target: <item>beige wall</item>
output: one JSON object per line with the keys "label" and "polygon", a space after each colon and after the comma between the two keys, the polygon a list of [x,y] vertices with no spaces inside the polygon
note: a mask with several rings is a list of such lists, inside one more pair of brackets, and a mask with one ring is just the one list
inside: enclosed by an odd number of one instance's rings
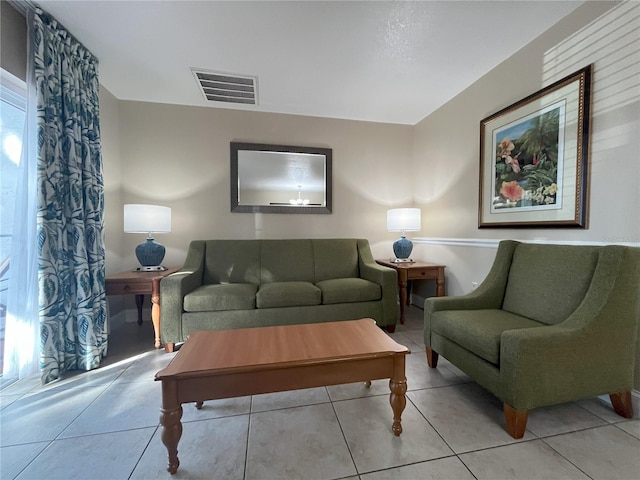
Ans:
{"label": "beige wall", "polygon": [[[612,5],[593,2],[585,5],[476,82],[470,87],[415,127],[415,173],[419,181],[415,188],[416,202],[423,210],[423,232],[431,237],[496,238],[621,242],[640,242],[640,215],[629,216],[625,205],[640,205],[640,162],[638,158],[638,129],[640,97],[637,82],[626,103],[615,109],[603,108],[611,89],[621,88],[620,84],[602,86],[610,72],[610,55],[619,47],[613,43],[591,55],[583,55],[566,68],[566,73],[551,79],[555,80],[594,62],[593,100],[594,110],[592,126],[590,224],[588,229],[478,229],[479,124],[480,120],[542,88],[544,75],[552,67],[545,63],[550,51],[571,33],[578,31]],[[639,61],[636,43],[635,54],[626,58],[625,64]],[[580,45],[581,50],[588,49],[588,45]]]}
{"label": "beige wall", "polygon": [[[368,238],[377,254],[388,257],[391,242],[396,235],[386,231],[386,209],[392,206],[410,206],[413,198],[409,182],[397,181],[394,174],[402,167],[409,173],[411,168],[413,127],[405,126],[208,108],[121,101],[112,102],[113,97],[105,91],[101,97],[110,107],[107,112],[102,107],[103,141],[112,143],[111,152],[103,151],[105,179],[108,183],[106,204],[108,268],[126,268],[136,264],[134,248],[145,236],[122,233],[122,204],[127,203],[155,203],[172,207],[172,233],[156,236],[168,248],[164,265],[179,265],[183,262],[189,242],[194,239],[233,238],[356,237]],[[333,149],[333,214],[320,215],[230,213],[230,158],[229,145],[232,141],[327,147]]]}

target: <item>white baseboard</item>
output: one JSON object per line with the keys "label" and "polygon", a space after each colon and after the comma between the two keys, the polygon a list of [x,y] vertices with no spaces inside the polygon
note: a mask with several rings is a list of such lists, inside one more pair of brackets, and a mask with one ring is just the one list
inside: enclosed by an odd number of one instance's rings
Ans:
{"label": "white baseboard", "polygon": [[421,296],[412,293],[411,296],[410,300],[411,304],[421,309],[424,309],[424,306],[425,298]]}

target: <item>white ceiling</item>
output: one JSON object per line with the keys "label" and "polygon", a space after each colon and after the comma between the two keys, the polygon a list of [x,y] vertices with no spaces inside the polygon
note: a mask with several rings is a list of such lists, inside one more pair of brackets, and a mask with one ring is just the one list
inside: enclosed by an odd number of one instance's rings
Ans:
{"label": "white ceiling", "polygon": [[[100,82],[118,99],[284,113],[414,125],[583,3],[578,1],[424,1],[420,2],[272,1],[59,1],[39,0],[40,5],[66,27],[100,59]],[[206,102],[191,72],[191,67],[258,77],[258,106]]]}

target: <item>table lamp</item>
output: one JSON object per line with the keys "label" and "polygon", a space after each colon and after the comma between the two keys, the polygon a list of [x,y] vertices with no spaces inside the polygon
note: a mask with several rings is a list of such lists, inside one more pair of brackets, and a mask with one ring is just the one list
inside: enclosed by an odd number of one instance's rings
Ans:
{"label": "table lamp", "polygon": [[139,244],[136,248],[135,252],[138,260],[142,267],[136,269],[139,271],[162,271],[167,269],[160,264],[165,256],[165,247],[154,240],[151,233],[167,233],[171,232],[171,207],[144,204],[126,204],[124,207],[124,233],[148,233],[146,242]]}
{"label": "table lamp", "polygon": [[409,258],[412,251],[413,245],[411,241],[406,238],[406,231],[419,231],[421,228],[421,210],[418,208],[401,208],[397,209],[391,209],[387,211],[387,231],[401,231],[401,237],[393,243],[393,250],[395,255],[395,259],[391,259],[391,261],[398,263],[415,261]]}

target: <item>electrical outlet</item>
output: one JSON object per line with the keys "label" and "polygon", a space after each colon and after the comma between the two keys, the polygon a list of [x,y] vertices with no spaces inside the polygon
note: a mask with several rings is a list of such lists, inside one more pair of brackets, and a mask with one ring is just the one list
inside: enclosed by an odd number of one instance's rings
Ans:
{"label": "electrical outlet", "polygon": [[478,282],[472,282],[471,285],[472,290],[475,290],[478,286]]}

